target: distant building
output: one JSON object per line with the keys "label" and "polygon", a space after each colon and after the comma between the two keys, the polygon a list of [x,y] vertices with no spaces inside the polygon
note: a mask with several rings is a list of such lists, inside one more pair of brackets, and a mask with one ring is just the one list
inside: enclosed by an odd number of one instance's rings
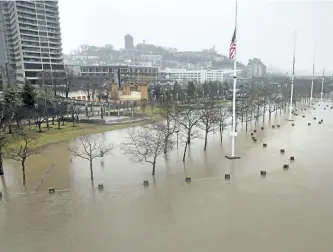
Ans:
{"label": "distant building", "polygon": [[197,70],[177,69],[167,69],[169,68],[165,69],[165,73],[168,75],[170,80],[178,81],[182,81],[186,82],[191,81],[199,83],[203,83],[211,81],[218,81],[222,82],[224,79],[224,74],[228,73],[222,70]]}
{"label": "distant building", "polygon": [[140,54],[139,59],[141,61],[150,61],[152,65],[157,66],[162,66],[163,60],[163,56],[161,55],[144,54],[143,54]]}
{"label": "distant building", "polygon": [[264,76],[266,73],[266,66],[262,63],[260,59],[256,58],[252,58],[254,59],[250,59],[247,66],[247,78],[260,77]]}
{"label": "distant building", "polygon": [[0,20],[1,32],[0,39],[1,43],[0,48],[1,65],[8,64],[9,68],[14,70],[17,81],[23,81],[26,77],[33,85],[38,78],[38,74],[44,71],[53,73],[57,72],[58,76],[64,75],[64,67],[62,49],[61,35],[59,17],[58,0],[49,1],[41,0],[39,1],[0,1]]}
{"label": "distant building", "polygon": [[128,34],[127,35],[126,34],[124,38],[125,40],[125,50],[134,50],[134,41],[132,36]]}
{"label": "distant building", "polygon": [[[152,78],[157,77],[158,73],[158,67],[148,67],[129,65],[101,65],[99,66],[80,66],[80,70],[79,75],[82,77],[90,77],[94,76],[103,77],[110,80],[115,82],[124,81],[128,79]],[[118,73],[121,75],[118,77]]]}

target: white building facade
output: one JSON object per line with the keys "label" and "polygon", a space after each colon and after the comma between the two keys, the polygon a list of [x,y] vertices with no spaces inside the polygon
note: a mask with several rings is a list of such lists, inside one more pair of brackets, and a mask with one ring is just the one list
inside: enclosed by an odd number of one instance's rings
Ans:
{"label": "white building facade", "polygon": [[1,48],[5,53],[5,59],[0,59],[8,63],[15,71],[17,81],[24,81],[25,78],[30,80],[33,85],[41,72],[56,72],[58,77],[64,75],[64,68],[61,37],[58,4],[58,0],[42,1],[0,1],[0,24],[2,28],[4,43]]}
{"label": "white building facade", "polygon": [[212,81],[216,81],[223,82],[224,78],[224,75],[229,74],[230,74],[230,70],[197,70],[177,69],[165,69],[165,72],[169,79],[175,81],[183,82],[187,82],[192,81],[198,83],[203,83]]}

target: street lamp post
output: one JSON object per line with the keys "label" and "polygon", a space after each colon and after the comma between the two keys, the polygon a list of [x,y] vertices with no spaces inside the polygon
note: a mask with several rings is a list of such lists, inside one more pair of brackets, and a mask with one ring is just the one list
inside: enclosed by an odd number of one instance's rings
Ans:
{"label": "street lamp post", "polygon": [[294,82],[295,66],[295,57],[296,41],[296,32],[295,30],[294,41],[294,46],[293,63],[293,68],[291,82],[291,91],[290,98],[289,115],[289,119],[291,122],[292,118],[293,102],[293,94]]}
{"label": "street lamp post", "polygon": [[323,75],[322,79],[321,92],[321,101],[323,98],[323,91],[324,77],[324,68],[323,71]]}
{"label": "street lamp post", "polygon": [[310,105],[312,105],[313,97],[313,92],[314,78],[315,65],[314,62],[315,57],[315,53],[314,52],[313,61],[313,72],[311,84],[310,99]]}

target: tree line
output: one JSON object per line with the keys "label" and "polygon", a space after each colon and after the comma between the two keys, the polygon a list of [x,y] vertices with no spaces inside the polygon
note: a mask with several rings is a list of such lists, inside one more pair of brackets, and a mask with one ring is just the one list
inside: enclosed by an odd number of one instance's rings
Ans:
{"label": "tree line", "polygon": [[[128,128],[128,137],[121,145],[121,149],[134,162],[146,162],[152,164],[152,175],[155,175],[156,163],[159,156],[167,156],[179,141],[184,148],[183,159],[185,163],[188,147],[194,139],[204,138],[204,151],[206,151],[208,143],[208,135],[215,132],[219,132],[221,143],[223,139],[223,133],[231,124],[231,104],[211,97],[204,100],[192,100],[188,102],[181,103],[168,100],[150,107],[160,114],[162,120],[143,127]],[[78,111],[73,107],[68,111],[66,102],[60,101],[53,89],[52,85],[41,85],[37,94],[27,80],[22,88],[7,87],[0,105],[0,175],[3,175],[3,157],[5,156],[21,162],[23,178],[23,184],[26,184],[25,173],[25,163],[28,157],[39,152],[34,146],[38,140],[38,134],[43,131],[41,124],[45,123],[47,129],[57,121],[59,129],[64,123],[64,115],[70,113],[74,124],[79,122]],[[249,123],[254,122],[255,127],[259,127],[261,117],[263,124],[267,113],[269,118],[284,110],[289,102],[290,90],[288,85],[282,86],[269,86],[251,86],[246,89],[246,96],[236,102],[236,130],[242,124],[247,132]],[[78,146],[70,146],[70,151],[75,156],[83,158],[89,161],[90,165],[91,178],[93,181],[93,160],[102,157],[111,153],[114,146],[106,144],[106,140],[99,135],[88,135],[83,133],[78,139]],[[296,87],[294,91],[294,103],[308,98],[306,87]],[[33,122],[38,130],[30,130]],[[51,123],[48,118],[52,118]]]}
{"label": "tree line", "polygon": [[[153,108],[160,114],[162,119],[146,126],[129,128],[127,131],[127,138],[120,145],[120,149],[134,162],[151,164],[152,168],[152,175],[155,176],[158,157],[162,156],[167,157],[169,154],[179,142],[183,148],[183,162],[186,162],[186,154],[189,146],[194,139],[204,139],[203,150],[206,151],[208,143],[208,135],[212,133],[219,133],[221,144],[223,140],[223,133],[227,128],[231,126],[232,112],[231,102],[222,102],[218,100],[207,100],[199,103],[185,103],[187,104],[167,102],[159,104],[157,107]],[[289,101],[288,86],[281,87],[259,86],[250,88],[246,99],[238,100],[236,104],[236,130],[242,125],[247,132],[249,123],[254,123],[255,128],[259,127],[264,124],[266,118],[270,119],[286,109]],[[89,160],[91,174],[93,174],[93,159],[109,154],[114,146],[105,144],[105,140],[101,136],[91,135],[84,135],[78,139],[78,143],[75,147],[70,147],[71,152],[76,156]],[[295,103],[308,100],[308,98],[302,90],[296,88],[295,93]],[[106,151],[99,152],[101,149]]]}

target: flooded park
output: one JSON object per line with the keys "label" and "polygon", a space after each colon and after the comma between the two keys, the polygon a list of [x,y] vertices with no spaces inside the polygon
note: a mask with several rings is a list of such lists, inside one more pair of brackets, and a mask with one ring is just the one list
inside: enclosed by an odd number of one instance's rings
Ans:
{"label": "flooded park", "polygon": [[[287,114],[282,113],[265,122],[264,130],[258,129],[256,143],[252,141],[253,124],[246,133],[244,128],[239,128],[236,145],[236,154],[242,157],[238,160],[229,160],[224,157],[230,153],[230,141],[229,132],[225,132],[221,146],[219,133],[209,135],[207,151],[203,151],[204,139],[195,139],[189,148],[186,162],[182,162],[183,144],[173,150],[168,158],[160,158],[157,163],[155,179],[151,174],[151,164],[132,163],[119,147],[126,135],[126,129],[104,133],[105,138],[116,146],[111,155],[99,159],[94,162],[95,180],[91,184],[89,170],[89,162],[79,158],[72,158],[66,142],[52,145],[39,155],[31,157],[27,162],[27,188],[22,186],[20,165],[5,159],[5,175],[0,183],[0,191],[4,192],[0,206],[0,251],[30,252],[49,251],[227,251],[269,251],[273,252],[290,251],[333,251],[333,195],[333,157],[331,147],[333,136],[333,114],[332,103],[320,101],[314,105],[315,109],[299,110],[293,122],[286,121]],[[44,171],[54,163],[54,169],[39,183]],[[48,194],[49,187],[55,187],[56,193]],[[149,188],[142,185],[143,180],[149,180]],[[104,184],[104,191],[97,190],[98,184]],[[191,177],[191,183],[185,183],[185,177]],[[231,175],[231,180],[225,180],[226,173]],[[266,176],[259,175],[262,170],[267,172]],[[289,169],[282,169],[285,164],[289,164]],[[278,123],[281,127],[271,128]],[[282,155],[279,149],[286,149]],[[295,157],[295,161],[290,161],[291,156]],[[263,142],[268,146],[263,148]]]}

